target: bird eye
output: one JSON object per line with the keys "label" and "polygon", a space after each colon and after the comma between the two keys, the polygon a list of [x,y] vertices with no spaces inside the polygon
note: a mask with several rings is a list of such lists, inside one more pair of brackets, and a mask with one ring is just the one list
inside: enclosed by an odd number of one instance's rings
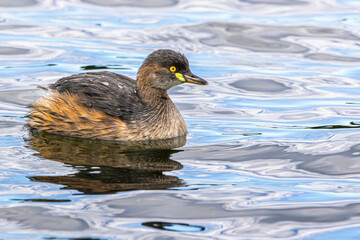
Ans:
{"label": "bird eye", "polygon": [[175,72],[176,71],[176,67],[175,66],[171,66],[170,69],[171,72]]}

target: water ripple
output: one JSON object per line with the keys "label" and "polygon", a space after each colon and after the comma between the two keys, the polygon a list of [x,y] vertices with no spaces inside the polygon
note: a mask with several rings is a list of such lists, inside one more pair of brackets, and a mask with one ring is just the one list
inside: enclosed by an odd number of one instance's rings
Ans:
{"label": "water ripple", "polygon": [[94,0],[82,0],[83,2],[96,5],[110,7],[140,7],[147,8],[145,7],[152,8],[165,7],[177,5],[176,4],[180,1],[176,0],[165,0],[151,1],[147,0],[139,2],[134,2],[130,0],[106,0],[102,1]]}
{"label": "water ripple", "polygon": [[[299,239],[308,238],[331,239],[348,239],[358,234],[359,206],[360,107],[359,92],[359,7],[357,1],[307,0],[219,0],[215,1],[167,0],[134,2],[125,0],[84,0],[46,1],[24,0],[0,1],[0,70],[0,180],[0,220],[0,238],[11,239],[125,239]],[[138,148],[119,143],[72,139],[66,137],[35,133],[24,127],[29,104],[44,93],[35,85],[46,86],[60,78],[75,73],[106,69],[135,78],[137,70],[146,56],[156,48],[169,48],[184,52],[189,59],[194,73],[208,80],[210,84],[202,87],[184,84],[171,90],[169,94],[184,116],[189,132],[187,139],[158,144],[156,149],[149,149],[149,143]]]}
{"label": "water ripple", "polygon": [[14,0],[12,1],[1,1],[0,3],[0,7],[26,7],[35,5],[39,2],[35,0]]}

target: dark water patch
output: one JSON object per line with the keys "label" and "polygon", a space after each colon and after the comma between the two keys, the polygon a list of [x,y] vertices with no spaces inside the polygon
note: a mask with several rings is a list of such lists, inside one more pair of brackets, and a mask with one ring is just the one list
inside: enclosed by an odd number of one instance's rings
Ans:
{"label": "dark water patch", "polygon": [[[278,164],[271,162],[275,159],[276,161],[281,160],[284,162],[290,161],[296,163],[294,167],[293,171],[304,171],[312,173],[321,174],[325,176],[345,176],[351,174],[360,175],[360,167],[359,163],[360,159],[360,144],[354,145],[348,150],[336,153],[332,153],[319,155],[309,154],[291,151],[291,147],[275,145],[262,145],[244,146],[235,144],[233,145],[211,145],[199,147],[186,148],[186,150],[175,155],[176,159],[190,159],[195,155],[197,160],[202,160],[206,162],[212,161],[227,162],[231,165],[232,162],[248,162],[249,164],[253,161],[262,160],[268,164]],[[329,143],[328,147],[332,148],[331,144]]]}
{"label": "dark water patch", "polygon": [[[2,68],[7,69],[19,69],[19,68],[23,69],[27,69],[42,68],[45,70],[46,67],[54,67],[58,66],[58,64],[50,63],[49,64],[33,65],[29,65],[18,67],[20,66],[6,66]],[[32,85],[30,86],[34,86],[38,87],[40,85]]]}
{"label": "dark water patch", "polygon": [[71,202],[71,200],[63,199],[12,199],[13,201],[26,202],[38,202],[53,203],[70,202]]}
{"label": "dark water patch", "polygon": [[270,79],[249,78],[245,79],[239,80],[229,84],[230,86],[248,91],[261,92],[271,92],[269,93],[282,92],[291,89],[284,84],[278,82]]}
{"label": "dark water patch", "polygon": [[[296,222],[305,222],[322,223],[339,222],[351,219],[352,218],[360,216],[360,204],[358,203],[351,204],[329,207],[331,206],[309,207],[290,208],[278,209],[268,209],[250,210],[244,211],[254,216],[268,216],[263,219],[259,222],[270,224],[277,222],[283,222],[287,221]],[[328,213],[331,212],[331,214]]]}
{"label": "dark water patch", "polygon": [[[211,117],[215,117],[214,116],[217,118],[222,117],[226,117],[226,118],[230,117],[233,118],[238,119],[241,117],[245,117],[249,116],[249,113],[245,110],[239,110],[241,109],[236,110],[232,108],[223,108],[223,110],[217,110],[213,111],[207,110],[206,113],[210,114],[207,116]],[[200,109],[197,111],[205,111],[201,109]]]}
{"label": "dark water patch", "polygon": [[330,54],[322,53],[315,53],[311,54],[308,54],[303,57],[313,60],[320,61],[340,62],[352,63],[356,63],[360,62],[360,58],[356,57],[338,56]]}
{"label": "dark water patch", "polygon": [[177,158],[182,159],[191,159],[191,156],[197,156],[197,160],[212,161],[226,161],[230,162],[249,161],[261,159],[289,159],[291,156],[295,159],[307,159],[304,154],[298,153],[290,153],[286,151],[289,148],[285,146],[271,145],[264,145],[244,146],[236,144],[232,144],[226,145],[216,144],[218,145],[210,145],[198,147],[188,147],[186,151],[180,152],[176,155]]}
{"label": "dark water patch", "polygon": [[[41,68],[48,67],[59,66],[56,64],[45,64],[43,65],[33,65],[21,66],[22,69],[31,68],[29,69],[37,68]],[[5,66],[4,69],[17,69],[20,67],[18,66]]]}
{"label": "dark water patch", "polygon": [[38,96],[38,94],[42,91],[38,89],[32,89],[30,90],[16,90],[0,91],[0,103],[13,104],[24,107],[28,107]]}
{"label": "dark water patch", "polygon": [[64,189],[74,189],[85,194],[109,194],[121,191],[126,191],[144,189],[165,189],[183,186],[186,184],[179,177],[165,175],[164,172],[178,170],[184,167],[178,162],[170,159],[172,155],[180,151],[177,150],[170,150],[171,146],[181,146],[185,143],[185,139],[167,140],[166,143],[159,141],[159,145],[143,145],[127,145],[118,142],[80,139],[32,131],[30,137],[27,141],[27,147],[37,151],[35,155],[45,159],[61,162],[73,167],[78,173],[62,176],[29,176],[30,181],[43,182],[65,185]]}
{"label": "dark water patch", "polygon": [[[150,193],[144,194],[139,194],[133,197],[111,200],[103,204],[113,209],[122,210],[126,210],[119,214],[114,214],[116,217],[139,218],[137,217],[146,218],[181,219],[203,219],[220,218],[234,215],[228,212],[223,209],[223,204],[219,203],[203,202],[199,200],[187,199],[179,198],[172,194],[162,193]],[[134,204],[135,199],[138,204]]]}
{"label": "dark water patch", "polygon": [[242,111],[238,110],[239,111],[231,110],[227,110],[223,109],[225,110],[208,111],[208,113],[212,114],[212,116],[220,117],[224,117],[228,116],[228,117],[230,116],[235,118],[239,118],[239,116],[243,116],[247,114],[243,112],[245,111]]}
{"label": "dark water patch", "polygon": [[[231,218],[235,217],[240,218],[252,218],[257,219],[258,224],[272,224],[282,222],[319,223],[339,222],[360,216],[360,204],[358,203],[330,206],[307,206],[276,208],[263,208],[259,209],[255,208],[225,210],[224,206],[226,202],[220,203],[209,200],[187,199],[182,198],[174,194],[158,193],[145,193],[125,198],[121,198],[109,201],[105,203],[110,208],[118,210],[126,210],[119,214],[115,214],[116,217],[141,218],[183,219],[204,219]],[[140,204],[134,204],[135,201]]]}
{"label": "dark water patch", "polygon": [[320,156],[316,156],[315,158],[310,161],[305,161],[298,164],[296,168],[325,175],[333,176],[337,175],[360,174],[360,167],[359,163],[360,159],[360,144],[356,145],[352,146],[349,150],[342,152],[334,154],[328,154]]}
{"label": "dark water patch", "polygon": [[66,216],[52,216],[47,209],[40,207],[27,207],[20,207],[0,208],[0,219],[7,220],[5,221],[15,222],[32,229],[40,230],[61,231],[79,231],[87,229],[89,226],[83,219]]}
{"label": "dark water patch", "polygon": [[53,237],[47,237],[43,239],[48,240],[106,240],[102,238],[87,238],[89,237],[81,238],[69,238]]}
{"label": "dark water patch", "polygon": [[181,110],[179,111],[187,111],[196,110],[198,106],[198,104],[184,103],[179,103],[181,102],[177,103],[176,102],[176,106]]}
{"label": "dark water patch", "polygon": [[358,175],[360,171],[359,163],[360,159],[359,155],[353,156],[349,156],[345,153],[341,154],[329,155],[322,157],[312,161],[307,161],[299,164],[296,168],[305,170],[309,172],[313,172],[328,176],[339,176],[355,174]]}
{"label": "dark water patch", "polygon": [[154,228],[162,230],[170,231],[183,232],[197,232],[204,231],[205,229],[205,227],[196,225],[192,225],[183,223],[179,223],[161,222],[145,222],[141,225]]}
{"label": "dark water patch", "polygon": [[237,1],[251,4],[260,4],[271,5],[288,6],[309,5],[307,1],[297,0],[290,1],[286,0],[239,0]]}
{"label": "dark water patch", "polygon": [[13,30],[24,29],[33,28],[36,26],[28,25],[22,25],[18,24],[20,25],[10,24],[3,24],[1,25],[0,26],[0,31],[5,30]]}
{"label": "dark water patch", "polygon": [[350,125],[324,125],[318,126],[308,127],[308,129],[339,129],[356,128],[360,128],[360,124],[357,124],[353,122],[350,122]]}
{"label": "dark water patch", "polygon": [[262,135],[262,133],[244,133],[240,135],[244,136],[255,136]]}
{"label": "dark water patch", "polygon": [[122,65],[107,65],[103,66],[99,65],[88,65],[86,66],[82,66],[81,69],[84,70],[91,70],[108,69],[125,70],[129,70],[130,68],[123,67]]}
{"label": "dark water patch", "polygon": [[23,48],[9,47],[0,47],[0,55],[21,55],[30,53],[30,50],[28,49]]}
{"label": "dark water patch", "polygon": [[50,237],[49,238],[47,237],[43,239],[48,240],[104,240],[106,239],[94,238],[86,238],[88,237],[82,238],[64,238],[58,237],[60,238],[54,237],[56,238]]}
{"label": "dark water patch", "polygon": [[16,121],[6,120],[0,120],[0,129],[9,129],[20,125],[24,125],[23,124]]}
{"label": "dark water patch", "polygon": [[200,42],[203,44],[214,47],[223,46],[240,48],[256,52],[303,53],[311,51],[307,46],[285,40],[288,37],[296,36],[297,37],[322,38],[339,39],[359,41],[359,37],[345,30],[339,29],[304,26],[282,26],[256,25],[220,22],[210,22],[184,27],[184,28],[196,33],[203,33],[210,34],[210,37],[204,37],[200,38]]}
{"label": "dark water patch", "polygon": [[137,7],[141,8],[141,7],[145,8],[149,8],[166,7],[177,5],[179,2],[179,0],[157,0],[153,1],[149,0],[138,1],[126,0],[82,0],[83,2],[95,5],[110,7]]}
{"label": "dark water patch", "polygon": [[216,115],[221,115],[219,116],[224,115],[232,115],[237,114],[237,112],[228,110],[221,110],[217,111],[212,111],[212,113],[214,113]]}
{"label": "dark water patch", "polygon": [[38,4],[38,1],[34,0],[10,0],[12,1],[6,0],[0,0],[0,7],[25,7],[32,6]]}

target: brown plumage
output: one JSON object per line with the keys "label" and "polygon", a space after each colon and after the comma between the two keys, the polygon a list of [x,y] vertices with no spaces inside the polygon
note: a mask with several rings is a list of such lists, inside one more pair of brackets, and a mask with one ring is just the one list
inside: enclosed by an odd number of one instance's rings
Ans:
{"label": "brown plumage", "polygon": [[107,72],[86,73],[73,75],[59,80],[49,88],[48,93],[34,102],[29,115],[29,127],[51,133],[83,138],[92,138],[97,139],[131,141],[165,139],[186,135],[187,131],[185,123],[180,113],[167,94],[167,90],[174,86],[187,82],[203,85],[207,84],[207,82],[191,73],[188,62],[185,56],[170,50],[157,50],[148,56],[138,71],[137,80],[135,81],[123,75]]}

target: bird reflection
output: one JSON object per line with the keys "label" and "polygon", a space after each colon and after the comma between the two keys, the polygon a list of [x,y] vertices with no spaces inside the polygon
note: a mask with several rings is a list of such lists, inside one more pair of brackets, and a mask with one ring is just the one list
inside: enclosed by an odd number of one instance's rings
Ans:
{"label": "bird reflection", "polygon": [[27,147],[37,151],[36,156],[47,159],[65,163],[71,166],[79,172],[63,176],[33,176],[29,177],[32,181],[53,183],[58,184],[65,185],[64,189],[75,189],[85,194],[103,194],[114,193],[120,191],[124,191],[144,189],[163,189],[184,186],[184,182],[176,176],[165,176],[163,172],[178,170],[184,167],[178,162],[170,159],[171,155],[180,151],[171,149],[173,148],[180,147],[186,144],[186,137],[177,138],[168,140],[152,141],[137,143],[132,143],[84,139],[80,139],[45,133],[32,130],[27,141]]}

